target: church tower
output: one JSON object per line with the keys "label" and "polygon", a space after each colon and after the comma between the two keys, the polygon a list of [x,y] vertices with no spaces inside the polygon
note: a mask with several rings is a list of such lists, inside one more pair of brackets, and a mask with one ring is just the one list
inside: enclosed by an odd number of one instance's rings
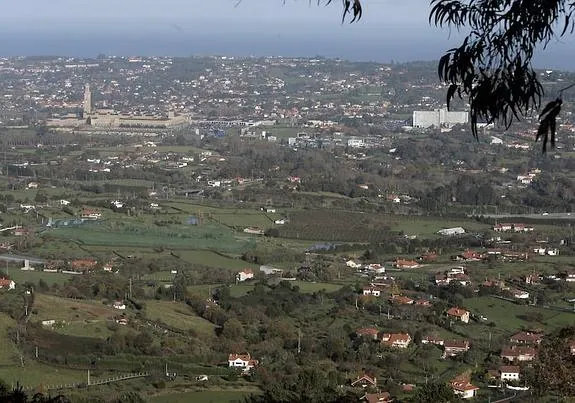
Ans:
{"label": "church tower", "polygon": [[84,118],[88,118],[92,113],[92,94],[89,83],[88,85],[87,83],[85,86],[84,96],[83,109],[83,116]]}

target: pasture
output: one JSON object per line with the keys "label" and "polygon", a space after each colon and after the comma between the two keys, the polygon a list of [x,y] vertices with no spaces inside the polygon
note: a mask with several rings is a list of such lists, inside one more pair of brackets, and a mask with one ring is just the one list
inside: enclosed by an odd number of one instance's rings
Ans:
{"label": "pasture", "polygon": [[512,332],[523,328],[527,329],[534,328],[543,328],[550,331],[559,327],[572,325],[575,320],[575,313],[557,311],[526,305],[521,305],[491,297],[486,296],[476,298],[466,299],[464,305],[474,313],[482,315],[488,318],[488,322],[494,322],[496,328]]}
{"label": "pasture", "polygon": [[19,358],[18,350],[17,350],[16,346],[9,338],[8,329],[15,326],[16,322],[6,314],[0,314],[0,367],[8,366],[16,363]]}
{"label": "pasture", "polygon": [[173,225],[169,227],[159,227],[131,221],[115,220],[98,224],[52,229],[43,233],[44,237],[57,238],[79,243],[83,246],[98,246],[148,248],[154,248],[163,247],[169,249],[202,250],[211,249],[231,253],[240,253],[253,247],[255,243],[248,239],[239,239],[226,227],[214,224],[194,226]]}
{"label": "pasture", "polygon": [[73,275],[69,275],[60,273],[51,273],[40,271],[24,271],[17,269],[11,269],[9,273],[9,277],[16,282],[16,284],[27,282],[38,283],[38,281],[42,280],[50,286],[54,284],[65,284]]}
{"label": "pasture", "polygon": [[162,301],[155,301],[151,300],[146,302],[146,315],[148,319],[161,321],[169,326],[183,330],[194,330],[197,334],[213,335],[215,327],[212,323],[198,316],[185,304],[180,302]]}
{"label": "pasture", "polygon": [[68,321],[70,322],[75,321],[105,320],[117,315],[119,311],[109,306],[103,304],[99,301],[77,300],[36,293],[35,296],[33,311],[31,318],[38,321],[45,320]]}

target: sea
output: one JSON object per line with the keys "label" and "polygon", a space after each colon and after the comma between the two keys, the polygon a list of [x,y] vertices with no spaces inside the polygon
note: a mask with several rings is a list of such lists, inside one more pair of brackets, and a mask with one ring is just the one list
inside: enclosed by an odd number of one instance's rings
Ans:
{"label": "sea", "polygon": [[[462,35],[448,35],[444,32],[428,31],[398,34],[398,27],[389,27],[371,32],[365,30],[359,31],[343,26],[329,31],[308,29],[303,31],[293,30],[254,29],[229,33],[225,29],[185,30],[177,26],[167,26],[162,29],[150,30],[92,29],[88,31],[77,27],[73,29],[0,29],[0,57],[33,56],[95,57],[102,54],[120,56],[179,56],[216,55],[240,57],[253,56],[316,57],[341,58],[353,61],[373,61],[382,63],[436,60],[447,50],[461,42]],[[557,69],[575,71],[575,41],[554,42],[545,51],[536,55],[535,64],[537,68]]]}

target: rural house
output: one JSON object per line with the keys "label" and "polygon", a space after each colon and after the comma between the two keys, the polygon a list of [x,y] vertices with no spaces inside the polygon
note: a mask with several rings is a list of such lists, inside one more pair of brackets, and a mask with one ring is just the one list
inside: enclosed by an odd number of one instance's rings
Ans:
{"label": "rural house", "polygon": [[410,335],[406,333],[384,333],[382,336],[381,343],[390,347],[397,348],[407,348],[412,340]]}
{"label": "rural house", "polygon": [[10,290],[15,289],[15,282],[12,280],[4,278],[0,278],[0,288],[4,289],[8,289]]}
{"label": "rural house", "polygon": [[470,313],[464,309],[456,307],[451,307],[447,312],[448,317],[452,319],[458,320],[464,323],[468,323],[470,319]]}
{"label": "rural house", "polygon": [[126,308],[126,306],[123,301],[115,301],[113,304],[113,308],[120,310],[125,310]]}
{"label": "rural house", "polygon": [[361,401],[369,403],[389,403],[393,402],[393,400],[389,392],[381,392],[377,393],[367,394],[361,397]]}
{"label": "rural house", "polygon": [[231,353],[233,354],[229,354],[228,361],[228,366],[231,368],[240,368],[243,372],[247,372],[253,368],[258,365],[258,361],[252,358],[249,353],[243,354],[237,354]]}
{"label": "rural house", "polygon": [[456,395],[463,399],[468,399],[476,397],[476,393],[479,388],[470,383],[470,375],[466,373],[451,380],[450,385]]}
{"label": "rural house", "polygon": [[517,381],[519,380],[520,372],[520,367],[518,366],[501,366],[499,371],[500,375],[500,379],[503,381]]}
{"label": "rural house", "polygon": [[102,217],[102,213],[98,210],[94,209],[87,208],[83,209],[81,213],[81,217],[82,219],[91,220],[96,220],[101,218]]}
{"label": "rural house", "polygon": [[470,347],[470,344],[468,340],[447,340],[443,343],[444,351],[444,357],[452,357],[457,355],[468,351]]}
{"label": "rural house", "polygon": [[419,267],[419,265],[416,261],[412,260],[400,259],[399,258],[395,260],[394,265],[397,269],[414,269]]}
{"label": "rural house", "polygon": [[366,374],[362,374],[350,383],[352,387],[360,386],[365,388],[366,387],[375,387],[377,386],[377,382],[376,377],[370,376]]}
{"label": "rural house", "polygon": [[521,362],[528,361],[532,361],[536,356],[536,352],[535,348],[526,346],[512,346],[507,348],[503,348],[501,354],[501,358],[502,358],[510,362],[514,362],[517,361]]}
{"label": "rural house", "polygon": [[371,296],[378,297],[380,296],[382,291],[380,288],[372,286],[368,286],[370,287],[363,287],[362,292],[363,295],[366,296]]}
{"label": "rural house", "polygon": [[251,279],[254,277],[254,273],[253,270],[249,269],[245,269],[236,274],[236,280],[239,282],[247,281],[245,280]]}

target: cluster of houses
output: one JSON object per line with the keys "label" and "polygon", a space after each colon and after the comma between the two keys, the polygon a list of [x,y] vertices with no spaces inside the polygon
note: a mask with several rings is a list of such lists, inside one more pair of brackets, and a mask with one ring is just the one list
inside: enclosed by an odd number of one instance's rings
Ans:
{"label": "cluster of houses", "polygon": [[[534,360],[537,355],[537,348],[542,340],[543,336],[540,332],[520,331],[510,337],[508,346],[502,348],[500,356],[505,363],[497,368],[488,370],[486,378],[490,386],[496,387],[504,386],[518,390],[525,390],[529,387],[512,386],[521,382],[522,372],[521,364]],[[356,336],[376,341],[385,346],[402,349],[406,349],[412,341],[411,336],[406,333],[380,333],[376,328],[361,328],[356,330]],[[467,352],[470,348],[470,340],[445,340],[437,336],[428,335],[421,338],[421,345],[435,345],[443,348],[443,358],[453,357]],[[479,387],[472,384],[470,372],[465,372],[449,381],[449,385],[457,396],[463,399],[475,398]],[[372,390],[377,390],[377,380],[375,376],[363,373],[351,381],[351,386],[358,386]],[[378,391],[373,393],[366,393],[360,401],[373,402],[393,402],[392,396],[387,392]],[[575,356],[575,339],[569,343],[570,353]],[[459,315],[463,312],[456,312],[455,307],[453,313]]]}
{"label": "cluster of houses", "polygon": [[464,267],[458,266],[449,269],[442,273],[437,273],[435,276],[435,284],[439,286],[445,286],[450,284],[455,283],[462,286],[467,286],[471,284],[470,279],[466,272]]}
{"label": "cluster of houses", "polygon": [[356,331],[356,335],[359,337],[366,338],[379,342],[383,345],[388,347],[404,349],[408,347],[412,341],[411,336],[407,333],[380,333],[378,329],[374,328],[361,328]]}

